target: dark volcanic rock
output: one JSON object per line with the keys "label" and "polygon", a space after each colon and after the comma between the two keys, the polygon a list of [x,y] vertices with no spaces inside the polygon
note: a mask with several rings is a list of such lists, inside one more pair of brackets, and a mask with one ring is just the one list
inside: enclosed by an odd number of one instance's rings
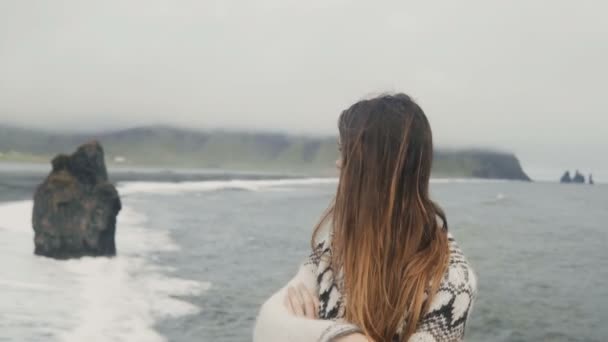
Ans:
{"label": "dark volcanic rock", "polygon": [[112,256],[116,254],[115,240],[116,218],[121,208],[121,202],[116,188],[109,182],[102,148],[98,142],[91,142],[79,147],[72,156],[60,155],[52,160],[53,169],[45,181],[37,188],[34,198],[34,205],[32,222],[35,235],[35,254],[61,259],[88,256]]}
{"label": "dark volcanic rock", "polygon": [[572,179],[570,175],[569,171],[566,171],[562,177],[561,176],[560,182],[563,183],[571,183],[572,181]]}
{"label": "dark volcanic rock", "polygon": [[584,175],[582,175],[577,169],[573,178],[572,177],[572,181],[573,183],[577,183],[584,184],[585,183],[585,179]]}

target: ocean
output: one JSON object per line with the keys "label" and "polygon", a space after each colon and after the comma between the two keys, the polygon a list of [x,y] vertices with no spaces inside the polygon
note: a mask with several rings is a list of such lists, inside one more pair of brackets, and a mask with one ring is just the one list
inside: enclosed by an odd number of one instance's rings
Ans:
{"label": "ocean", "polygon": [[[203,342],[207,341],[232,342],[250,341],[256,313],[261,303],[288,280],[308,253],[311,230],[335,191],[336,179],[310,179],[253,174],[202,171],[195,174],[139,170],[111,172],[121,194],[124,207],[119,216],[117,234],[118,257],[57,261],[33,255],[33,232],[31,226],[32,190],[44,178],[45,167],[4,166],[0,166],[0,341],[30,341]],[[432,196],[446,210],[451,230],[477,272],[480,292],[467,329],[467,341],[608,341],[608,251],[608,185],[586,186],[495,181],[435,179],[432,183]]]}

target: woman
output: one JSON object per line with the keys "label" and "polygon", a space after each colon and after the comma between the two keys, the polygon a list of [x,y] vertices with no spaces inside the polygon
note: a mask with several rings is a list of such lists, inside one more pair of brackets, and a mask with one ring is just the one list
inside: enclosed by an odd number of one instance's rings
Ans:
{"label": "woman", "polygon": [[[429,199],[429,184],[433,155],[432,132],[423,110],[406,95],[398,93],[358,102],[342,113],[339,124],[341,159],[336,163],[341,171],[336,197],[313,233],[313,252],[290,282],[262,306],[254,332],[254,342],[375,341],[445,342],[463,340],[466,323],[476,291],[476,277],[459,248],[448,233],[446,216],[440,207]],[[324,227],[329,227],[328,234],[324,234]]]}

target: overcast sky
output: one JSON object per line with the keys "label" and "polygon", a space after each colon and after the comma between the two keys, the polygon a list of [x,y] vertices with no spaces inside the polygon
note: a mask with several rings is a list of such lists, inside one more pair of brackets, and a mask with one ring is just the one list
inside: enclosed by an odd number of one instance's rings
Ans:
{"label": "overcast sky", "polygon": [[91,130],[160,123],[192,127],[273,130],[332,135],[340,111],[358,99],[385,91],[405,91],[417,99],[431,120],[437,142],[443,146],[488,146],[516,152],[533,175],[545,172],[552,177],[555,169],[576,168],[608,174],[608,123],[605,91],[608,87],[608,2],[602,0],[418,1],[275,0],[106,0],[102,1],[66,0],[1,0],[0,5],[0,123],[65,130],[82,129]]}

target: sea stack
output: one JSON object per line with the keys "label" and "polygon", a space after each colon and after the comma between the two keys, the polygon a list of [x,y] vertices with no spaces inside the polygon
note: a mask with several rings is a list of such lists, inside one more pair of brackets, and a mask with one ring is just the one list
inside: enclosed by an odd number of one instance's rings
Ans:
{"label": "sea stack", "polygon": [[58,259],[76,258],[86,256],[112,256],[116,254],[115,238],[116,218],[121,208],[121,202],[117,190],[109,181],[104,159],[103,147],[97,142],[93,141],[80,146],[72,155],[59,155],[52,160],[52,170],[44,182],[38,186],[35,195],[32,222],[35,235],[35,254]]}
{"label": "sea stack", "polygon": [[579,170],[576,170],[574,177],[573,176],[572,181],[573,183],[584,184],[585,182],[585,176],[580,173]]}
{"label": "sea stack", "polygon": [[589,177],[589,183],[590,185],[594,185],[594,182],[592,174],[590,174]]}
{"label": "sea stack", "polygon": [[567,170],[561,178],[560,181],[562,183],[570,183],[572,182],[572,178],[571,178],[569,170],[568,172]]}

